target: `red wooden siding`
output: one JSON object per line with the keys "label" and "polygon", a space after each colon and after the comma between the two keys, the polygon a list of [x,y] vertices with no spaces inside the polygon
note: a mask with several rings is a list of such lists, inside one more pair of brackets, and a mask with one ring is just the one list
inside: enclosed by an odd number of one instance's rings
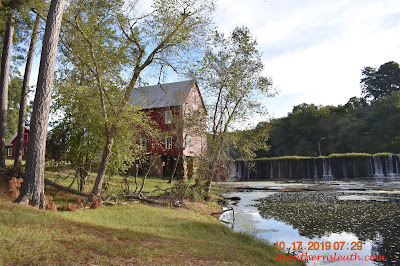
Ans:
{"label": "red wooden siding", "polygon": [[[188,130],[183,131],[174,122],[182,123],[182,114],[186,115],[190,112],[199,116],[203,116],[205,121],[206,111],[198,88],[197,85],[194,85],[188,95],[183,106],[175,106],[147,109],[143,110],[148,117],[157,123],[158,127],[163,133],[163,137],[160,139],[156,139],[151,136],[143,136],[146,140],[146,151],[151,155],[169,155],[176,156],[180,155],[191,156],[199,156],[206,148],[206,128],[205,123],[202,132],[195,132]],[[172,148],[167,150],[166,143],[166,137],[172,137]],[[171,112],[172,116],[172,123],[165,123],[169,121],[166,118],[166,112]]]}
{"label": "red wooden siding", "polygon": [[[179,149],[177,145],[181,140],[178,135],[176,131],[176,127],[174,123],[166,124],[165,117],[165,111],[171,111],[172,115],[172,121],[179,117],[182,109],[178,106],[173,107],[168,107],[149,109],[143,110],[150,119],[156,122],[159,128],[163,133],[162,138],[156,139],[151,136],[142,136],[146,138],[146,148],[147,152],[151,155],[168,155],[177,156],[179,153]],[[168,136],[172,137],[172,149],[166,149],[165,138]]]}
{"label": "red wooden siding", "polygon": [[[15,158],[16,150],[17,135],[15,134],[11,140],[11,143],[5,147],[6,149],[7,159],[13,159]],[[26,153],[28,145],[29,135],[29,129],[26,127],[25,126],[24,133],[23,152],[22,159],[25,160],[26,158]],[[10,152],[11,149],[11,154]]]}

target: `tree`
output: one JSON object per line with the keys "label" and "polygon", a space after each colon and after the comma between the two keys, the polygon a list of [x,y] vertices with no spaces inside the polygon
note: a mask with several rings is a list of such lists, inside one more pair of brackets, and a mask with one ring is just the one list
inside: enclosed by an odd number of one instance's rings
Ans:
{"label": "tree", "polygon": [[82,81],[78,81],[62,75],[58,75],[55,84],[54,95],[55,95],[52,107],[53,114],[62,113],[62,118],[53,124],[53,128],[49,134],[47,145],[47,155],[49,159],[53,159],[70,162],[76,171],[75,178],[78,182],[78,189],[83,192],[88,174],[99,153],[104,145],[104,131],[101,124],[102,120],[102,116],[98,111],[98,101],[92,97],[94,88],[88,82]]}
{"label": "tree", "polygon": [[[92,83],[90,79],[86,79],[63,71],[58,73],[55,84],[54,99],[52,110],[54,114],[62,113],[62,118],[54,123],[48,139],[47,152],[48,158],[71,162],[76,171],[76,180],[78,180],[78,189],[83,192],[88,174],[92,166],[98,168],[102,149],[105,144],[104,119],[102,115],[98,110],[99,103],[97,98],[92,96],[97,92],[97,86]],[[140,137],[141,132],[146,132],[153,136],[152,123],[142,123],[141,117],[141,113],[135,106],[131,106],[125,112],[122,117],[123,123],[120,127],[113,146],[113,150],[108,169],[108,173],[117,173],[124,172],[129,169],[134,161],[140,154],[139,145],[135,144]]]}
{"label": "tree", "polygon": [[201,44],[201,38],[207,31],[213,6],[209,0],[155,0],[149,13],[144,14],[136,3],[139,1],[99,1],[72,1],[67,11],[66,27],[63,33],[63,52],[70,62],[69,67],[81,75],[90,77],[97,88],[97,97],[103,118],[103,123],[105,134],[105,141],[102,157],[93,189],[93,194],[98,197],[101,192],[105,174],[109,164],[114,144],[120,128],[124,122],[123,118],[129,108],[130,97],[134,89],[144,84],[145,70],[154,65],[158,66],[161,73],[167,66],[175,70],[179,69],[181,59],[189,55],[189,51]]}
{"label": "tree", "polygon": [[[206,109],[197,107],[193,108],[193,104],[185,103],[179,110],[180,114],[177,116],[173,116],[172,121],[170,125],[170,131],[172,135],[176,136],[177,140],[172,142],[178,150],[178,156],[176,159],[168,182],[171,183],[177,170],[178,164],[182,158],[181,154],[183,154],[184,150],[187,149],[192,153],[192,156],[200,157],[204,155],[203,147],[200,148],[200,151],[196,152],[190,151],[192,144],[197,142],[202,144],[202,140],[198,139],[205,137],[206,133]],[[182,136],[182,139],[179,137]],[[184,176],[186,175],[184,172]]]}
{"label": "tree", "polygon": [[398,91],[400,88],[400,68],[399,64],[393,61],[390,61],[380,66],[378,70],[374,68],[370,67],[365,67],[362,71],[363,77],[360,82],[363,96],[367,100],[375,100],[385,95],[389,95],[392,91]]}
{"label": "tree", "polygon": [[271,129],[269,133],[270,137],[268,142],[270,145],[270,149],[267,157],[275,157],[287,155],[294,155],[293,149],[297,143],[297,139],[291,127],[290,118],[288,117],[284,117],[280,118],[270,120]]}
{"label": "tree", "polygon": [[399,127],[400,119],[400,90],[380,98],[370,103],[372,104],[363,110],[365,114],[364,123],[367,125],[364,129],[363,136],[364,134],[363,143],[367,152],[372,153],[383,152],[381,151],[398,153],[400,145],[400,125]]}
{"label": "tree", "polygon": [[0,84],[0,168],[5,168],[5,147],[7,127],[8,100],[8,91],[9,79],[10,65],[12,49],[12,42],[14,31],[14,12],[11,10],[8,16],[6,25],[6,29],[3,42],[3,50],[1,63]]}
{"label": "tree", "polygon": [[7,125],[7,129],[6,140],[10,139],[12,135],[16,132],[17,128],[18,118],[19,105],[20,95],[22,80],[20,76],[18,75],[10,75],[10,78],[8,94],[8,102]]}
{"label": "tree", "polygon": [[272,83],[270,79],[262,75],[264,66],[261,60],[261,55],[257,49],[257,41],[252,37],[248,28],[244,27],[236,27],[227,39],[222,33],[215,32],[210,47],[206,53],[204,60],[204,66],[199,76],[210,102],[208,107],[210,130],[211,135],[208,139],[208,152],[207,157],[209,169],[205,175],[206,182],[205,187],[208,198],[210,191],[212,181],[217,179],[220,175],[220,170],[224,168],[225,161],[228,157],[227,147],[229,139],[227,138],[229,131],[242,122],[247,120],[250,116],[260,112],[260,105],[256,100],[260,94],[272,95],[270,87]]}
{"label": "tree", "polygon": [[270,125],[264,122],[260,122],[254,129],[246,130],[237,130],[229,134],[230,142],[229,153],[229,157],[233,159],[251,158],[255,158],[259,153],[264,153],[268,151],[270,147],[266,144],[269,138]]}
{"label": "tree", "polygon": [[49,115],[55,63],[60,29],[65,2],[65,0],[52,0],[50,6],[47,18],[40,62],[39,72],[31,122],[30,138],[27,151],[26,170],[20,195],[16,201],[19,203],[27,203],[35,207],[45,209],[44,184],[44,170],[45,154],[46,138]]}
{"label": "tree", "polygon": [[21,89],[20,98],[19,111],[18,122],[18,126],[15,158],[14,163],[14,171],[20,171],[22,163],[23,141],[26,115],[27,101],[27,97],[29,90],[29,84],[32,66],[34,54],[35,49],[40,27],[41,22],[40,13],[37,13],[35,21],[32,30],[30,45],[28,50],[26,63],[23,81]]}
{"label": "tree", "polygon": [[[0,23],[0,28],[5,28],[5,33],[3,41],[2,59],[0,81],[0,161],[0,167],[5,167],[5,151],[4,153],[5,140],[7,133],[7,110],[8,86],[10,73],[13,69],[9,62],[13,61],[17,66],[21,60],[19,60],[21,54],[23,50],[20,45],[23,41],[30,23],[30,18],[29,11],[34,4],[42,5],[41,0],[31,0],[27,1],[21,0],[14,0],[12,1],[2,1],[2,5],[0,9],[0,17],[4,18],[5,24]],[[12,57],[12,50],[16,54]]]}

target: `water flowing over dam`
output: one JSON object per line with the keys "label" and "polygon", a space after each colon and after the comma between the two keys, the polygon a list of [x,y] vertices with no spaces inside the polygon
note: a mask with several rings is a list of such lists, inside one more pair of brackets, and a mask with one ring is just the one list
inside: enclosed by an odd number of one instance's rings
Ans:
{"label": "water flowing over dam", "polygon": [[251,161],[237,160],[229,163],[229,171],[228,180],[264,180],[272,178],[326,178],[352,178],[375,177],[400,177],[400,155],[385,155],[383,156],[350,156],[300,159],[296,158],[280,159],[265,159]]}

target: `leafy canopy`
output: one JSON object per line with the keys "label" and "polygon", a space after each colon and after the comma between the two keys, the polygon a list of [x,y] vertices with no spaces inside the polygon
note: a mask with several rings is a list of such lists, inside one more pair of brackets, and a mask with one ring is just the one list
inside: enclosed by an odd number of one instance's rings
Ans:
{"label": "leafy canopy", "polygon": [[400,90],[400,67],[398,63],[393,61],[390,61],[380,66],[378,70],[372,67],[365,67],[362,71],[363,78],[360,80],[363,97],[367,100],[375,100],[386,95],[389,95],[391,92]]}

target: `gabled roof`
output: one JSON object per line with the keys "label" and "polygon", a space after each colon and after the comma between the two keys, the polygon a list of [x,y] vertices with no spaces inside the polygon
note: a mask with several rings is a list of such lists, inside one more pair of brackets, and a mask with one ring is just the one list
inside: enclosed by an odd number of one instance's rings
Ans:
{"label": "gabled roof", "polygon": [[142,109],[148,109],[165,107],[176,106],[182,106],[185,102],[195,82],[190,80],[186,80],[188,81],[177,82],[144,87],[139,88],[135,88],[131,95],[131,103],[138,105],[142,107]]}
{"label": "gabled roof", "polygon": [[[5,145],[6,146],[12,146],[12,142],[17,136],[18,132],[16,132]],[[25,130],[26,128],[29,132],[30,131],[30,127],[29,126],[25,126]]]}

